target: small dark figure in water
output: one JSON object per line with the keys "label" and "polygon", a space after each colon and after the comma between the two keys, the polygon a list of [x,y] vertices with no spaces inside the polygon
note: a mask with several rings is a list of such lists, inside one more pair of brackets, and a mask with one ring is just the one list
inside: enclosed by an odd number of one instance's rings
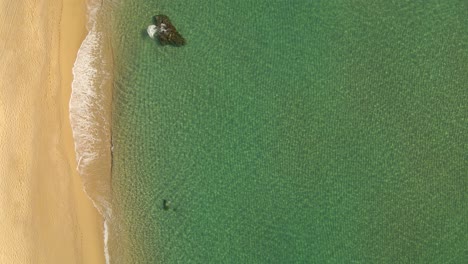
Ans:
{"label": "small dark figure in water", "polygon": [[[186,43],[185,39],[179,34],[175,27],[171,22],[169,18],[165,15],[158,15],[153,18],[156,25],[156,33],[159,40],[162,45],[166,45],[181,46],[185,45]],[[148,33],[150,33],[149,30]]]}
{"label": "small dark figure in water", "polygon": [[169,210],[171,207],[171,201],[164,199],[163,202],[163,209],[165,210]]}

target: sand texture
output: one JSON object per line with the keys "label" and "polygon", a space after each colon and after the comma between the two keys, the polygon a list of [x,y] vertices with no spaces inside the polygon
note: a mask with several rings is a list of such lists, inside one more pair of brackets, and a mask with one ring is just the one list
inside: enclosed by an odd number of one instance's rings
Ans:
{"label": "sand texture", "polygon": [[102,220],[83,190],[80,178],[76,171],[76,165],[73,141],[69,119],[68,103],[71,91],[72,67],[81,42],[86,35],[85,22],[86,6],[84,0],[20,0],[16,1],[0,0],[0,178],[0,263],[104,263],[102,228]]}

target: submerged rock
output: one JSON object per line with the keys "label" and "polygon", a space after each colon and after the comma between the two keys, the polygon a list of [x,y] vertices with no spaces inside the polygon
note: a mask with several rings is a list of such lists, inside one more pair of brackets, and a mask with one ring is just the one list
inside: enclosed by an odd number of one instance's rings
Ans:
{"label": "submerged rock", "polygon": [[171,207],[171,201],[169,200],[164,199],[163,202],[163,209],[165,210],[169,210]]}
{"label": "submerged rock", "polygon": [[[171,22],[169,18],[165,15],[158,15],[153,18],[155,19],[154,20],[156,25],[156,34],[159,40],[162,45],[167,45],[180,46],[185,45],[186,42],[184,38],[178,32],[175,27]],[[150,33],[149,30],[148,33]],[[154,33],[153,36],[154,38]]]}

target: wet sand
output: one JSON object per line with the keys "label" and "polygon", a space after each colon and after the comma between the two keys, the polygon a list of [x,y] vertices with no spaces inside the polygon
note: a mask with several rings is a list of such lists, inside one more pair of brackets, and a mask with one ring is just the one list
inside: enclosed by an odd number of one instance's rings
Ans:
{"label": "wet sand", "polygon": [[102,219],[83,190],[81,180],[77,173],[73,140],[69,119],[68,105],[71,91],[72,69],[79,47],[86,34],[85,23],[86,6],[84,0],[40,1],[27,0],[17,1],[0,0],[0,74],[0,157],[0,253],[0,263],[104,263]]}

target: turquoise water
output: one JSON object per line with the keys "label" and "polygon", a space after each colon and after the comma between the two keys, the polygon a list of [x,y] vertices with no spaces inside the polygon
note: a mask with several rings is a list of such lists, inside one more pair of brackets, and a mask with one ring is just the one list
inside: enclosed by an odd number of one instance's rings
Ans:
{"label": "turquoise water", "polygon": [[[371,5],[368,1],[260,1],[240,3],[224,0],[193,1],[133,0],[116,5],[114,52],[113,170],[112,174],[113,214],[110,223],[109,247],[112,263],[460,263],[467,262],[468,226],[467,190],[468,48],[468,1],[379,1]],[[180,48],[159,45],[144,33],[153,16],[160,13],[168,15],[189,44]],[[171,200],[171,209],[163,210],[163,199]]]}

